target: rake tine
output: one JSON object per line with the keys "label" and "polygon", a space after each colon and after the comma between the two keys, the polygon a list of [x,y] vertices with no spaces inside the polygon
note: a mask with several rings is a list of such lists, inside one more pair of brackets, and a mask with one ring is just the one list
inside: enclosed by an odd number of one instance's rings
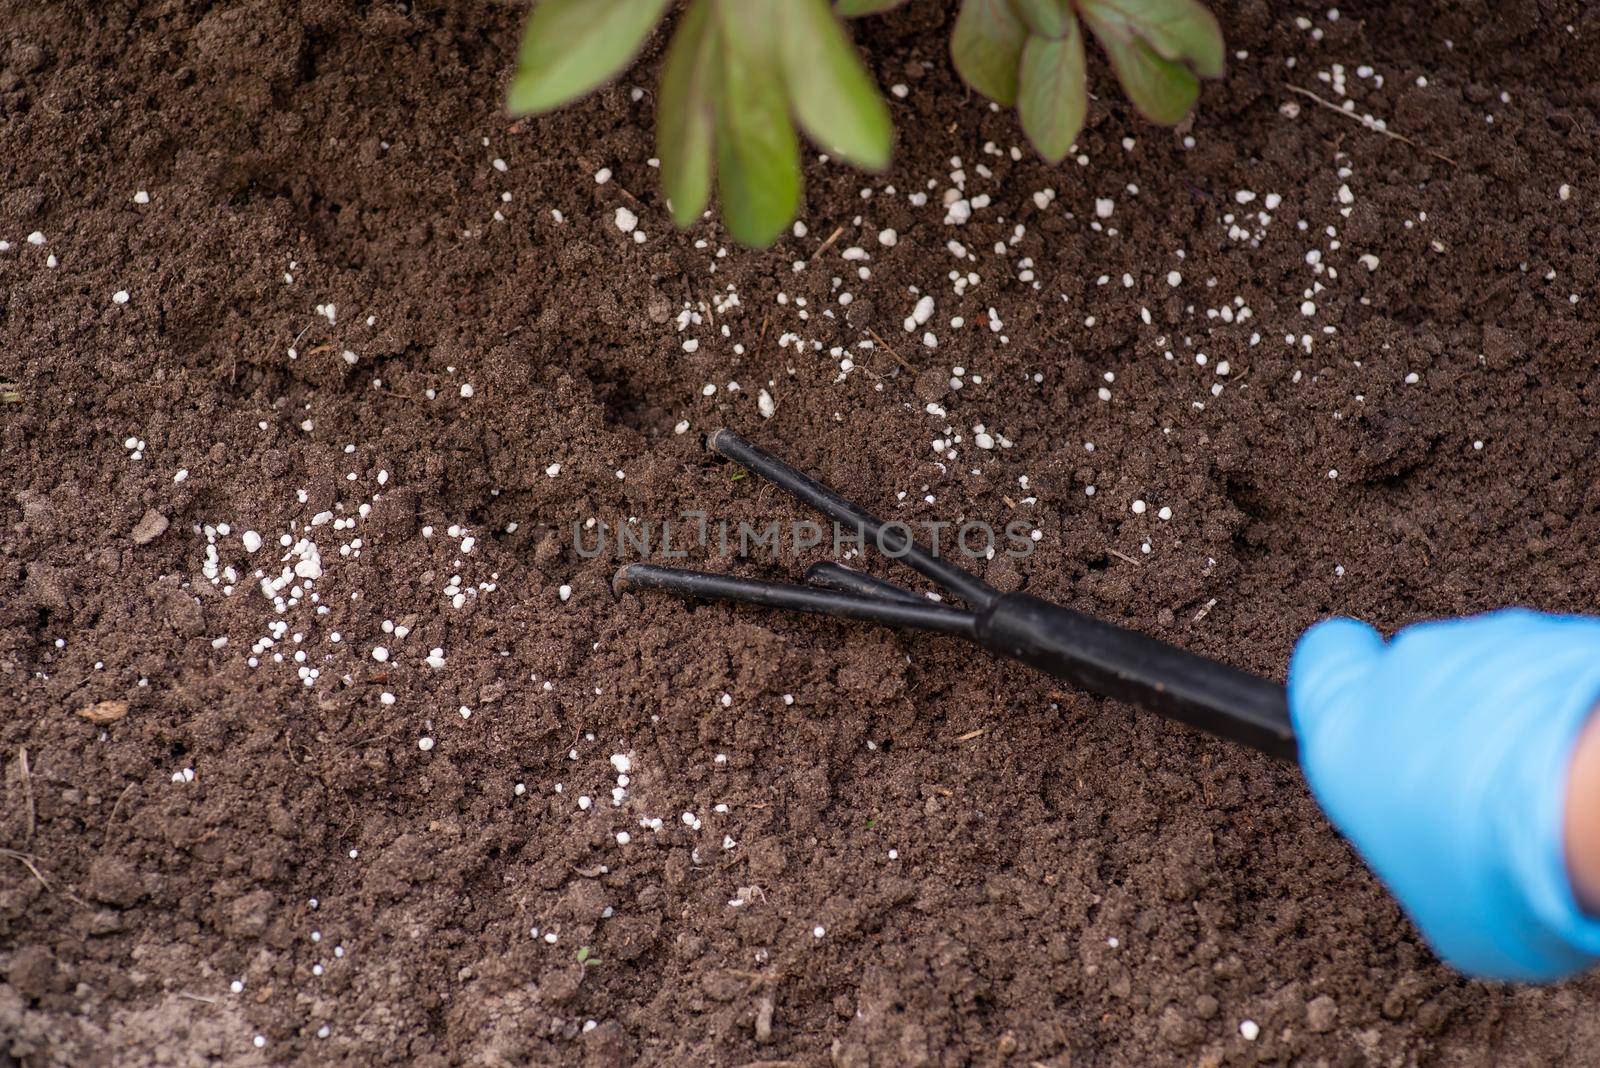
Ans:
{"label": "rake tine", "polygon": [[863,620],[972,638],[976,635],[976,616],[971,612],[914,599],[909,601],[826,590],[646,564],[624,565],[613,578],[613,590],[618,593],[642,589],[663,589],[686,597],[739,602]]}
{"label": "rake tine", "polygon": [[747,441],[732,431],[725,428],[712,432],[707,439],[708,448],[738,463],[829,518],[863,532],[891,557],[901,561],[976,608],[986,608],[999,598],[999,592],[965,570],[929,552],[911,538],[905,524],[885,523],[833,491]]}
{"label": "rake tine", "polygon": [[912,603],[932,603],[914,593],[890,582],[851,568],[829,561],[813,564],[804,575],[808,583],[862,596]]}

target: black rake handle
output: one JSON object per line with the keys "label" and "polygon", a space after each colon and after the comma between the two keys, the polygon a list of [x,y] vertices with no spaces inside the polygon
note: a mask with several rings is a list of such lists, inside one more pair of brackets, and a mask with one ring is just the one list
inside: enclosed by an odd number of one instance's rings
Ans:
{"label": "black rake handle", "polygon": [[1132,703],[1282,759],[1295,760],[1298,752],[1284,686],[1150,637],[1026,594],[1009,594],[978,615],[976,640],[983,646],[1103,696]]}

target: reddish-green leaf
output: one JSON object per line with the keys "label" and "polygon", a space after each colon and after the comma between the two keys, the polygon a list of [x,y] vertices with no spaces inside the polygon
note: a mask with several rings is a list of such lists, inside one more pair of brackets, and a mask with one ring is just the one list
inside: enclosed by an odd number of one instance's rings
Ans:
{"label": "reddish-green leaf", "polygon": [[905,0],[836,0],[835,9],[840,16],[850,18],[880,13],[900,5]]}
{"label": "reddish-green leaf", "polygon": [[1066,37],[1075,21],[1069,0],[1010,0],[1017,15],[1025,24],[1032,34],[1052,38]]}
{"label": "reddish-green leaf", "polygon": [[1086,72],[1082,33],[1075,18],[1070,16],[1066,34],[1058,39],[1031,35],[1024,46],[1021,59],[1018,110],[1023,130],[1042,157],[1053,163],[1063,159],[1078,137],[1085,119],[1087,102]]}
{"label": "reddish-green leaf", "polygon": [[632,59],[665,10],[668,0],[543,0],[534,9],[525,27],[516,70],[508,95],[508,108],[514,115],[548,111],[584,95],[619,73]]}
{"label": "reddish-green leaf", "polygon": [[1197,0],[1080,0],[1083,15],[1094,26],[1097,37],[1111,32],[1124,41],[1140,37],[1163,59],[1187,64],[1203,77],[1221,77],[1225,66],[1224,40],[1216,20],[1209,10]]}
{"label": "reddish-green leaf", "polygon": [[728,229],[742,243],[760,248],[769,245],[795,216],[799,203],[801,181],[798,138],[790,119],[781,63],[775,51],[779,14],[774,5],[789,0],[716,0],[717,26],[721,38],[715,133],[719,199]]}
{"label": "reddish-green leaf", "polygon": [[703,210],[710,196],[712,172],[712,145],[715,110],[712,95],[717,75],[719,35],[713,22],[712,0],[694,0],[681,20],[667,53],[661,79],[656,124],[657,152],[661,165],[661,180],[676,224],[681,228],[690,226]]}
{"label": "reddish-green leaf", "polygon": [[1016,102],[1018,87],[1018,70],[1022,49],[1027,33],[1025,25],[1017,17],[1008,0],[964,0],[952,33],[951,46],[952,59],[958,73],[973,88],[998,103],[1010,106]]}
{"label": "reddish-green leaf", "polygon": [[781,56],[790,99],[799,125],[819,146],[859,166],[872,170],[882,170],[888,163],[894,135],[888,109],[854,47],[825,0],[777,0],[781,20],[779,52]]}
{"label": "reddish-green leaf", "polygon": [[1113,35],[1104,36],[1096,34],[1107,53],[1116,76],[1129,98],[1145,117],[1160,124],[1175,125],[1188,115],[1198,97],[1198,80],[1187,67],[1161,57],[1142,39],[1122,40]]}

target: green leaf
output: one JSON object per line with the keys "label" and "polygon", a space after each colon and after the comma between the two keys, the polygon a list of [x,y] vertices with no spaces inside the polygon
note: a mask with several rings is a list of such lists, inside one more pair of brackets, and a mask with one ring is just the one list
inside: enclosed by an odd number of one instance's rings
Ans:
{"label": "green leaf", "polygon": [[1131,101],[1147,119],[1165,125],[1176,125],[1189,113],[1198,97],[1198,80],[1187,67],[1161,57],[1141,38],[1126,42],[1113,37],[1096,35],[1107,53],[1115,74]]}
{"label": "green leaf", "polygon": [[1022,128],[1041,156],[1052,163],[1059,162],[1072,147],[1083,127],[1087,103],[1086,70],[1082,34],[1076,19],[1069,15],[1068,33],[1059,39],[1030,35],[1024,47],[1021,60],[1018,110]]}
{"label": "green leaf", "polygon": [[774,6],[789,0],[716,0],[721,44],[720,83],[716,98],[716,155],[720,201],[727,226],[737,241],[756,247],[768,246],[794,217],[799,205],[801,178],[797,135],[789,117],[788,102],[775,43],[779,16]]}
{"label": "green leaf", "polygon": [[1097,25],[1096,35],[1103,34],[1097,26],[1115,27],[1118,36],[1128,42],[1135,36],[1143,39],[1163,59],[1189,64],[1202,77],[1220,77],[1224,72],[1225,62],[1224,41],[1217,21],[1207,8],[1196,0],[1081,0],[1084,17]]}
{"label": "green leaf", "polygon": [[977,91],[1002,105],[1012,105],[1016,102],[1018,87],[1018,67],[1027,29],[1016,16],[1008,0],[964,0],[952,32],[951,45],[952,60],[960,76]]}
{"label": "green leaf", "polygon": [[887,166],[894,138],[888,109],[855,49],[825,0],[779,0],[778,7],[782,19],[780,51],[790,99],[799,125],[820,147],[868,170],[880,171]]}
{"label": "green leaf", "polygon": [[1011,0],[1014,11],[1032,34],[1052,38],[1060,38],[1068,35],[1075,20],[1068,0]]}
{"label": "green leaf", "polygon": [[510,113],[520,115],[551,110],[588,93],[626,68],[662,15],[670,0],[542,0],[534,9],[525,28],[516,71],[507,97]]}
{"label": "green leaf", "polygon": [[836,0],[835,9],[840,16],[848,18],[859,17],[883,12],[900,5],[905,0]]}
{"label": "green leaf", "polygon": [[703,211],[710,195],[712,172],[712,145],[715,110],[713,96],[718,70],[719,35],[714,23],[713,0],[694,0],[682,19],[667,52],[660,83],[656,128],[657,154],[661,162],[661,184],[670,202],[674,223],[681,229],[689,227]]}

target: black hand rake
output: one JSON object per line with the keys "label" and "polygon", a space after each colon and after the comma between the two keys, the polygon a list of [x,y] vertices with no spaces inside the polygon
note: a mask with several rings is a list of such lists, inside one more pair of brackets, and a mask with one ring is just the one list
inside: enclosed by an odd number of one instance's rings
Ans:
{"label": "black hand rake", "polygon": [[835,522],[851,528],[967,604],[967,609],[941,605],[893,584],[831,562],[815,564],[806,574],[811,585],[782,584],[648,564],[629,564],[617,571],[614,590],[663,589],[688,597],[741,602],[864,620],[959,636],[1103,696],[1127,701],[1284,759],[1295,759],[1297,752],[1284,686],[1025,593],[1003,594],[960,567],[922,548],[901,524],[887,524],[725,428],[709,435],[709,448],[762,477]]}

